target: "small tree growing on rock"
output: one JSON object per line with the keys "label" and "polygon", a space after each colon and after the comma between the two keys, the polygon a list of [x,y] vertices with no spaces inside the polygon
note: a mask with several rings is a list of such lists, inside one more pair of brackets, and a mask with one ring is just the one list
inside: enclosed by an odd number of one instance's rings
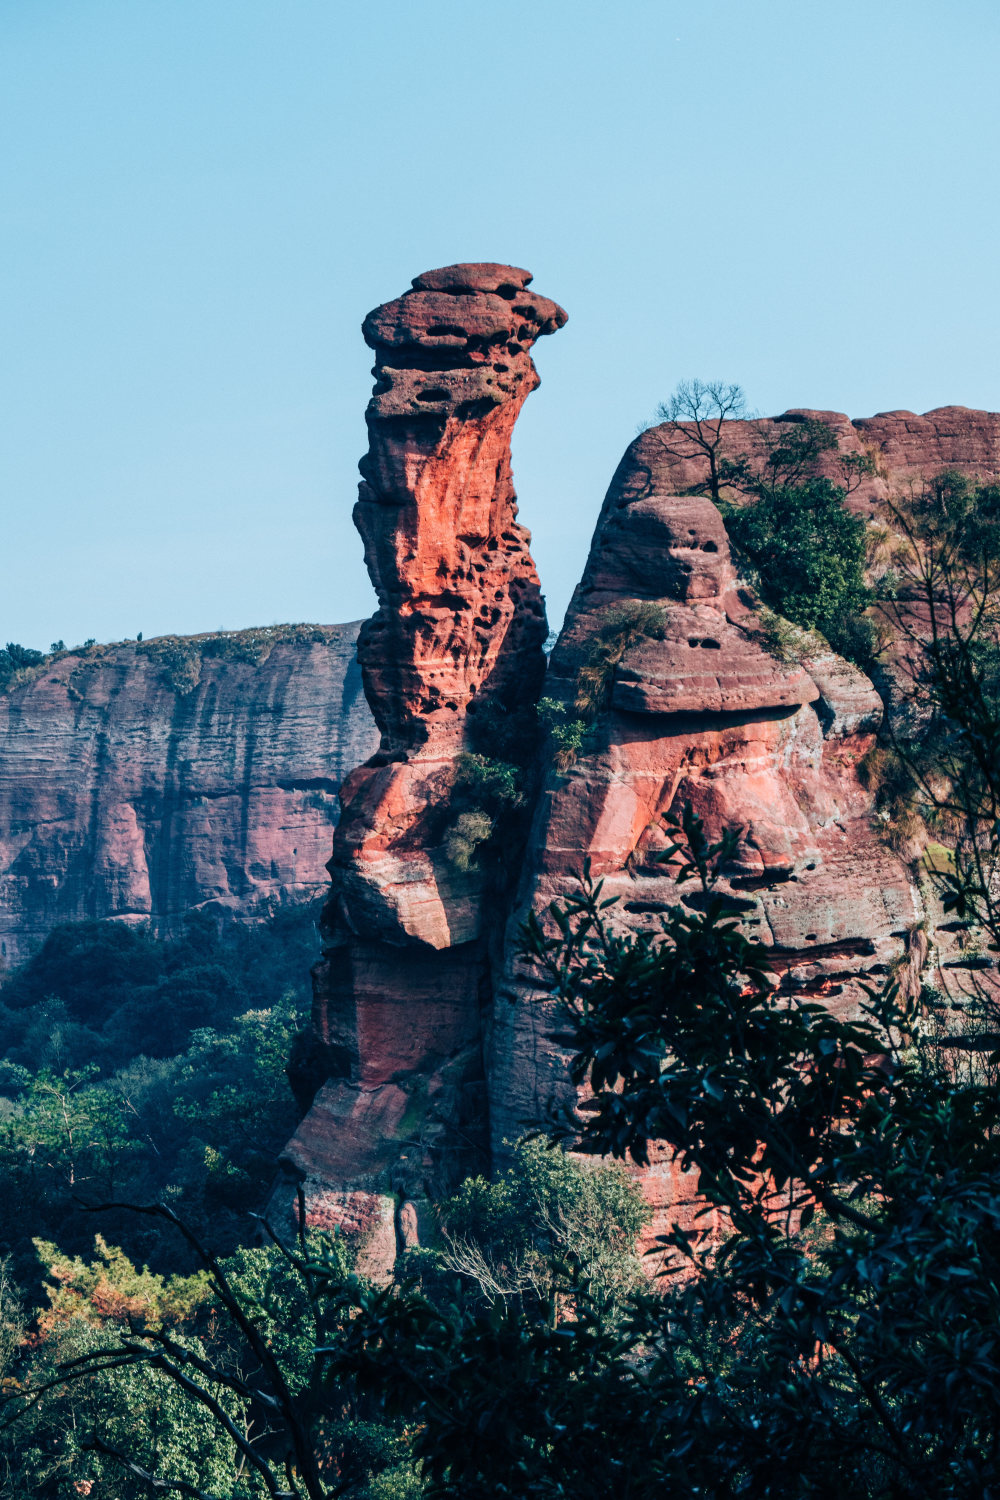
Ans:
{"label": "small tree growing on rock", "polygon": [[688,460],[704,457],[708,463],[708,473],[703,485],[714,501],[718,502],[724,481],[720,451],[724,424],[728,421],[749,419],[754,415],[749,409],[743,388],[734,382],[682,380],[667,401],[658,407],[656,436],[667,453],[679,459]]}

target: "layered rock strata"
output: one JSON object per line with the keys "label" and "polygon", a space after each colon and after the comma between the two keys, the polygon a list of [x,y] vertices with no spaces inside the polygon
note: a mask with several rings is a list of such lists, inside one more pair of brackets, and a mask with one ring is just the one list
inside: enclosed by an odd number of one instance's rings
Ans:
{"label": "layered rock strata", "polygon": [[456,756],[489,747],[491,737],[532,710],[544,675],[545,615],[527,531],[519,524],[510,467],[510,437],[521,406],[539,380],[529,352],[537,337],[560,329],[566,318],[559,306],[529,290],[530,274],[509,266],[470,263],[426,273],[403,296],[371,312],[362,329],[375,354],[375,388],[367,413],[370,444],[354,513],[379,601],[378,613],[362,629],[358,650],[368,699],[382,735],[379,751],[343,784],[343,813],[334,845],[326,953],[317,973],[311,1042],[297,1057],[293,1073],[305,1097],[325,1078],[287,1157],[309,1184],[310,1214],[316,1223],[355,1213],[359,1193],[377,1197],[390,1187],[408,1197],[434,1191],[485,1162],[485,1083],[482,1060],[482,1014],[488,998],[486,948],[490,924],[495,921],[480,867],[460,868],[444,848]]}
{"label": "layered rock strata", "polygon": [[337,815],[340,780],[377,741],[355,657],[358,624],[293,630],[298,639],[256,642],[280,631],[126,644],[61,654],[0,698],[0,945],[8,966],[29,955],[55,923],[105,918],[149,922],[159,932],[171,932],[195,908],[233,919],[256,919],[288,903],[310,901],[327,890],[326,862]]}
{"label": "layered rock strata", "polygon": [[[662,633],[637,638],[622,655],[609,686],[609,707],[596,720],[574,765],[564,774],[551,772],[541,794],[525,863],[527,875],[496,973],[488,1066],[493,1160],[503,1160],[506,1145],[568,1093],[564,1057],[549,1039],[555,1020],[517,951],[516,929],[530,906],[540,913],[573,890],[585,857],[617,902],[613,920],[626,926],[655,926],[656,914],[691,895],[674,884],[654,856],[667,844],[661,819],[690,801],[714,838],[729,824],[743,829],[736,856],[721,887],[748,930],[770,948],[783,985],[848,1013],[856,1007],[864,980],[876,982],[905,953],[914,974],[923,954],[922,907],[908,870],[874,835],[871,797],[858,778],[858,763],[872,745],[883,713],[880,697],[864,674],[829,651],[800,661],[780,659],[771,648],[751,594],[736,576],[721,515],[708,497],[676,494],[676,465],[653,431],[633,442],[615,476],[601,513],[589,559],[551,659],[545,693],[573,707],[580,672],[610,611],[650,602],[662,610]],[[653,1233],[683,1213],[690,1191],[666,1156],[644,1175],[644,1187],[658,1211]]]}
{"label": "layered rock strata", "polygon": [[[826,424],[837,438],[838,449],[825,454],[815,468],[837,482],[843,481],[840,455],[875,457],[879,472],[864,478],[847,498],[849,508],[870,517],[887,495],[951,469],[988,482],[1000,478],[1000,414],[950,405],[920,415],[901,409],[853,420],[843,413],[814,409],[792,409],[774,418],[731,421],[723,424],[717,457],[732,460],[744,455],[759,462],[775,442],[781,442],[792,425],[810,419]],[[709,460],[691,433],[690,423],[653,426],[644,436],[643,454],[654,462],[661,481],[680,494],[706,482]],[[632,482],[642,482],[638,471]]]}

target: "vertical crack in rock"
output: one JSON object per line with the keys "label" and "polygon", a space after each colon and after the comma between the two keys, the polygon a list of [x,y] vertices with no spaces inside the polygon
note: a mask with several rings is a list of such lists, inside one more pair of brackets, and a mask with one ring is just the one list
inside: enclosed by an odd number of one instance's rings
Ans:
{"label": "vertical crack in rock", "polygon": [[[383,1198],[388,1188],[418,1200],[484,1163],[485,1129],[481,1013],[488,1000],[486,938],[497,905],[481,861],[464,868],[448,855],[449,803],[457,755],[488,749],[490,738],[532,719],[544,672],[545,614],[527,531],[518,523],[510,460],[510,435],[523,402],[539,382],[530,352],[535,341],[567,321],[562,308],[528,290],[528,272],[497,264],[461,264],[422,274],[407,293],[368,314],[362,333],[375,354],[375,388],[366,414],[370,440],[354,515],[380,605],[358,640],[365,692],[382,735],[379,753],[345,780],[333,858],[326,953],[316,975],[313,1029],[293,1063],[293,1076],[304,1099],[326,1078],[286,1155],[306,1181],[312,1222],[337,1222],[355,1212],[357,1193]],[[373,1211],[371,1265],[388,1264],[393,1246],[386,1218]]]}

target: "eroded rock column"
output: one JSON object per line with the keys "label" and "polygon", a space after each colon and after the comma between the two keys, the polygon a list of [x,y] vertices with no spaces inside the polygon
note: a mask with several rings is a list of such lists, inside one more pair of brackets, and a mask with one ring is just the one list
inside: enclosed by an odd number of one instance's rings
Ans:
{"label": "eroded rock column", "polygon": [[459,869],[444,848],[455,759],[464,750],[478,748],[534,707],[544,673],[545,615],[527,532],[519,523],[510,467],[510,435],[524,399],[540,383],[529,351],[538,336],[560,329],[567,316],[556,304],[529,291],[530,273],[508,266],[472,263],[424,273],[403,296],[371,312],[362,329],[375,354],[375,388],[367,413],[370,444],[354,515],[380,605],[358,641],[366,695],[382,735],[379,752],[344,782],[333,860],[325,958],[317,971],[312,1033],[292,1069],[303,1094],[320,1084],[308,1116],[288,1149],[288,1159],[307,1179],[311,1219],[318,1224],[374,1215],[368,1237],[385,1259],[394,1233],[385,1195],[391,1189],[408,1200],[439,1192],[487,1160],[481,1016],[489,997],[484,941],[494,912],[480,865]]}

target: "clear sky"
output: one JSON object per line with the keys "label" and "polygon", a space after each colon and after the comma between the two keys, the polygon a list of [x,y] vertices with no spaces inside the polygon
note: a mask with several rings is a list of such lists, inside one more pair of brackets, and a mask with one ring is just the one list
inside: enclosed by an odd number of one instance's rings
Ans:
{"label": "clear sky", "polygon": [[599,504],[624,446],[681,377],[736,379],[762,413],[802,404],[860,414],[954,403],[999,409],[1000,9],[995,0],[503,0],[0,0],[0,494],[4,520],[0,638],[37,646],[298,620],[340,621],[370,613],[373,602],[351,516],[371,376],[359,325],[368,308],[402,292],[418,271],[460,260],[505,260],[534,270],[536,288],[568,308],[568,327],[536,348],[543,387],[529,399],[515,436],[515,479],[553,619],[558,621],[583,563]]}

